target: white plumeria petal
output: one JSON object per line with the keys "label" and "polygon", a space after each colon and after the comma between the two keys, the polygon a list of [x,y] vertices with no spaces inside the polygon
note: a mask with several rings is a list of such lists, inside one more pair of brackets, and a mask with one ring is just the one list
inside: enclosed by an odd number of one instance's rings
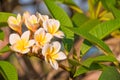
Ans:
{"label": "white plumeria petal", "polygon": [[22,34],[21,39],[26,39],[24,40],[28,41],[30,36],[30,31],[26,31]]}
{"label": "white plumeria petal", "polygon": [[47,33],[46,34],[45,39],[46,37],[46,42],[50,42],[50,41],[53,37],[51,34]]}
{"label": "white plumeria petal", "polygon": [[43,26],[46,31],[53,34],[58,31],[58,30],[60,26],[60,24],[58,20],[53,19],[50,19],[46,20],[44,23],[43,21]]}
{"label": "white plumeria petal", "polygon": [[16,41],[20,40],[20,36],[17,34],[14,33],[10,35],[9,40],[10,44],[12,45],[16,43]]}
{"label": "white plumeria petal", "polygon": [[58,31],[53,35],[58,38],[63,38],[65,36],[63,32],[62,31]]}
{"label": "white plumeria petal", "polygon": [[27,11],[23,13],[23,19],[25,20],[29,18],[30,17],[30,13]]}
{"label": "white plumeria petal", "polygon": [[43,27],[47,32],[48,30],[48,25],[49,27],[48,20],[47,20],[43,22]]}
{"label": "white plumeria petal", "polygon": [[16,24],[17,22],[16,18],[12,16],[11,15],[8,19],[8,24]]}
{"label": "white plumeria petal", "polygon": [[50,45],[49,44],[45,44],[42,49],[42,55],[45,56],[46,56],[48,49],[50,49]]}
{"label": "white plumeria petal", "polygon": [[17,18],[18,23],[21,23],[21,15],[19,14],[18,13]]}
{"label": "white plumeria petal", "polygon": [[30,50],[31,49],[27,48],[21,51],[20,52],[20,53],[25,54],[29,52]]}
{"label": "white plumeria petal", "polygon": [[61,47],[61,44],[57,41],[56,41],[52,43],[52,47],[54,48],[54,53],[58,53]]}
{"label": "white plumeria petal", "polygon": [[52,67],[56,70],[58,69],[58,65],[57,61],[53,60],[49,60]]}
{"label": "white plumeria petal", "polygon": [[29,19],[29,21],[33,24],[38,23],[37,17],[35,15],[31,15]]}
{"label": "white plumeria petal", "polygon": [[60,22],[58,20],[54,20],[53,18],[52,22],[53,20],[53,28],[55,31],[56,32],[57,32],[60,26]]}
{"label": "white plumeria petal", "polygon": [[39,28],[35,33],[36,34],[40,34],[45,35],[45,30],[43,28]]}
{"label": "white plumeria petal", "polygon": [[35,42],[35,40],[29,40],[28,45],[28,46],[25,47],[27,48],[33,46]]}
{"label": "white plumeria petal", "polygon": [[65,54],[62,52],[61,52],[57,53],[58,58],[57,56],[56,60],[63,60],[67,58]]}
{"label": "white plumeria petal", "polygon": [[42,21],[45,21],[49,19],[50,18],[46,15],[42,15]]}

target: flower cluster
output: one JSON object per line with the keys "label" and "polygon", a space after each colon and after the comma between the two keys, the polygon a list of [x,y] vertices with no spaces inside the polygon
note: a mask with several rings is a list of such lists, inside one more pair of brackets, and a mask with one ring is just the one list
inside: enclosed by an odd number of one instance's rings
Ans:
{"label": "flower cluster", "polygon": [[[17,33],[14,33],[10,34],[9,41],[11,45],[10,48],[14,51],[21,54],[38,55],[36,56],[42,55],[42,56],[46,62],[50,63],[51,65],[54,69],[58,69],[58,65],[57,60],[62,60],[67,58],[65,54],[61,51],[61,46],[60,42],[54,40],[58,40],[54,38],[62,39],[64,37],[64,33],[63,32],[59,30],[60,24],[61,23],[57,20],[53,19],[48,19],[50,18],[46,15],[41,15],[40,13],[36,13],[36,15],[32,15],[28,12],[25,12],[22,17],[19,13],[17,16],[17,17],[10,16],[8,19],[8,24],[10,28],[16,32]],[[23,30],[22,26],[24,23],[28,30],[23,32],[21,31]]]}

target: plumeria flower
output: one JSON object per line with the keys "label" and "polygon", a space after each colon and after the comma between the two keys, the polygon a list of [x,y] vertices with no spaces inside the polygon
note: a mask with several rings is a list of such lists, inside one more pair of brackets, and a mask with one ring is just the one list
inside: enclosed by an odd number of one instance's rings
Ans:
{"label": "plumeria flower", "polygon": [[[33,32],[35,32],[39,26],[39,22],[37,17],[34,15],[33,15],[29,16],[28,14],[26,14],[27,16],[23,18],[25,18],[25,24],[27,28]],[[29,17],[27,17],[28,15]]]}
{"label": "plumeria flower", "polygon": [[9,38],[9,41],[11,45],[11,49],[14,51],[24,54],[28,53],[30,51],[30,47],[34,45],[35,41],[33,40],[29,40],[30,35],[30,31],[25,31],[21,36],[21,37],[17,34],[15,33],[11,34]]}
{"label": "plumeria flower", "polygon": [[23,13],[23,20],[25,23],[25,19],[29,18],[31,16],[29,12],[27,11]]}
{"label": "plumeria flower", "polygon": [[43,26],[46,31],[54,36],[59,38],[63,38],[64,37],[64,33],[63,32],[59,30],[60,24],[61,23],[57,20],[53,19],[50,19],[46,20],[44,23],[43,21]]}
{"label": "plumeria flower", "polygon": [[53,68],[57,70],[58,69],[58,65],[57,60],[63,60],[67,58],[65,54],[64,53],[60,51],[61,47],[61,44],[58,42],[56,41],[51,44],[47,44],[43,47],[42,51],[42,55],[45,57],[45,61],[50,63]]}
{"label": "plumeria flower", "polygon": [[40,28],[35,32],[34,37],[35,40],[37,45],[41,47],[45,45],[46,43],[50,42],[51,38],[52,40],[52,35],[48,33],[45,32],[44,28]]}
{"label": "plumeria flower", "polygon": [[37,18],[38,16],[39,23],[41,27],[43,26],[43,22],[49,19],[50,18],[46,15],[42,15],[39,13],[37,13]]}
{"label": "plumeria flower", "polygon": [[8,23],[9,27],[20,34],[22,33],[21,29],[22,23],[23,22],[20,14],[18,14],[17,17],[18,18],[16,18],[12,16],[11,15],[8,19]]}

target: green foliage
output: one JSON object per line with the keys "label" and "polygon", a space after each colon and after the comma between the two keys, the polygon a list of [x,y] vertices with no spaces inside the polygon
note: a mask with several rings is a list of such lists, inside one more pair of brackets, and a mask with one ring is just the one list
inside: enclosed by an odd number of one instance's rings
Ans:
{"label": "green foliage", "polygon": [[17,16],[15,14],[9,13],[0,12],[0,27],[7,26],[7,21],[9,16]]}
{"label": "green foliage", "polygon": [[89,18],[83,14],[81,13],[82,14],[78,13],[75,13],[72,18],[73,23],[77,26],[75,27],[79,27],[87,21],[89,20]]}
{"label": "green foliage", "polygon": [[80,65],[76,71],[74,75],[74,77],[76,77],[80,75],[81,74],[87,73],[88,71],[97,70],[101,70],[105,67],[103,66],[107,67],[104,65],[96,63],[93,63],[89,66],[91,67],[87,67]]}
{"label": "green foliage", "polygon": [[63,9],[57,5],[54,1],[48,0],[44,0],[46,5],[47,5],[48,8],[50,12],[55,19],[59,20],[61,24],[61,28],[64,33],[65,33],[66,37],[64,41],[64,42],[66,49],[68,49],[69,52],[70,50],[69,46],[70,47],[72,47],[74,35],[74,33],[68,29],[64,28],[64,26],[74,27],[73,26],[73,25],[69,17]]}
{"label": "green foliage", "polygon": [[111,56],[107,56],[103,55],[104,56],[98,56],[94,58],[88,58],[87,60],[83,61],[82,62],[78,69],[76,71],[74,75],[74,77],[78,76],[79,75],[87,72],[93,70],[101,70],[105,68],[106,66],[102,64],[99,63],[104,62],[113,62],[117,61],[115,57]]}
{"label": "green foliage", "polygon": [[4,33],[1,29],[0,31],[0,40],[3,40],[4,38]]}
{"label": "green foliage", "polygon": [[18,80],[17,72],[14,66],[9,63],[5,61],[0,61],[0,72],[4,78],[6,80]]}
{"label": "green foliage", "polygon": [[[114,19],[116,20],[112,20],[101,23],[97,25],[89,31],[89,33],[98,38],[101,39],[105,38],[105,37],[115,30],[120,28],[120,19]],[[84,54],[91,48],[92,44],[86,40],[85,40],[82,45],[81,48],[81,53]]]}
{"label": "green foliage", "polygon": [[115,57],[113,56],[108,56],[102,55],[104,56],[98,56],[94,58],[89,58],[86,60],[82,62],[82,66],[83,65],[87,67],[91,67],[89,66],[94,62],[113,62],[117,61]]}
{"label": "green foliage", "polygon": [[107,67],[103,70],[103,71],[99,79],[100,80],[120,80],[120,74],[116,68],[114,67],[109,67],[111,66]]}
{"label": "green foliage", "polygon": [[[54,18],[60,21],[61,30],[64,32],[65,36],[64,40],[63,41],[65,49],[67,49],[68,53],[70,51],[74,44],[74,34],[76,34],[81,37],[85,39],[80,47],[81,48],[80,51],[81,55],[79,56],[74,56],[74,51],[72,57],[73,57],[76,59],[70,59],[69,56],[67,61],[68,61],[70,65],[69,67],[65,67],[63,64],[64,69],[70,71],[71,74],[72,72],[72,77],[76,77],[89,71],[95,70],[99,70],[103,71],[99,79],[100,80],[119,80],[120,78],[119,67],[119,63],[108,46],[101,40],[108,36],[115,30],[119,29],[120,27],[120,14],[119,5],[117,7],[116,4],[119,4],[120,4],[120,2],[117,0],[88,0],[89,8],[88,12],[84,13],[75,3],[74,0],[44,0],[45,3],[53,18]],[[6,80],[18,80],[18,77],[15,68],[9,63],[4,61],[0,61],[0,72],[5,79]],[[79,59],[83,57],[83,55],[94,45],[98,47],[103,51],[105,55],[100,55],[93,58],[89,58],[85,60],[81,60]],[[0,27],[7,26],[7,21],[9,16],[16,16],[15,14],[0,12]],[[71,12],[73,13],[72,18],[69,16],[67,14],[58,4],[57,2],[60,2],[67,5],[68,6],[73,10],[75,10]],[[0,50],[0,55],[8,51],[10,51],[10,47],[7,45]],[[107,19],[104,20],[104,18],[108,13],[109,11],[110,15],[114,16],[113,20],[106,21]],[[4,34],[2,30],[0,30],[0,40],[3,40],[4,38]],[[115,65],[110,66],[103,64],[103,62],[110,62],[114,64]],[[98,2],[101,1],[102,3]],[[103,8],[104,6],[104,10]]]}
{"label": "green foliage", "polygon": [[98,46],[103,50],[104,50],[106,55],[112,55],[112,52],[109,48],[103,41],[99,39],[87,32],[86,32],[83,30],[79,28],[69,28],[69,29],[78,35],[84,38],[85,39],[86,39],[92,43]]}
{"label": "green foliage", "polygon": [[7,45],[0,50],[0,55],[4,54],[6,52],[10,51],[10,47]]}

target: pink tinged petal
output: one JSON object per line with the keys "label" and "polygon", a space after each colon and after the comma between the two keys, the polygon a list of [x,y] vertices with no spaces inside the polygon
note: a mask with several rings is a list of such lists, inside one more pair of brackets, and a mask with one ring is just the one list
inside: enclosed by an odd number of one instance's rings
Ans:
{"label": "pink tinged petal", "polygon": [[48,30],[48,25],[49,27],[48,20],[47,20],[43,22],[43,27],[47,32]]}
{"label": "pink tinged petal", "polygon": [[45,30],[43,28],[39,28],[35,33],[36,34],[42,34],[40,33],[45,34]]}
{"label": "pink tinged petal", "polygon": [[31,15],[29,19],[29,21],[31,24],[35,24],[38,23],[37,17],[35,15]]}
{"label": "pink tinged petal", "polygon": [[17,16],[17,20],[20,25],[21,19],[21,15],[19,13]]}
{"label": "pink tinged petal", "polygon": [[48,20],[50,18],[46,15],[42,15],[42,21]]}
{"label": "pink tinged petal", "polygon": [[9,41],[11,45],[15,44],[16,42],[16,41],[20,40],[20,36],[17,34],[11,34],[9,38]]}
{"label": "pink tinged petal", "polygon": [[47,33],[46,34],[45,39],[46,37],[46,42],[50,42],[53,37],[51,34]]}
{"label": "pink tinged petal", "polygon": [[61,47],[61,44],[57,41],[56,41],[52,43],[54,45],[52,45],[54,49],[54,52],[55,54],[58,53]]}
{"label": "pink tinged petal", "polygon": [[58,65],[57,61],[53,60],[49,60],[52,67],[56,70],[58,69]]}
{"label": "pink tinged petal", "polygon": [[28,45],[27,44],[26,48],[33,46],[35,42],[35,40],[29,40]]}
{"label": "pink tinged petal", "polygon": [[49,48],[50,50],[50,44],[45,44],[42,49],[42,54],[43,56],[47,56],[48,50]]}
{"label": "pink tinged petal", "polygon": [[57,32],[60,26],[60,22],[57,20],[52,19],[52,24],[53,22],[52,26],[54,30],[54,32]]}
{"label": "pink tinged petal", "polygon": [[62,31],[58,31],[53,35],[58,38],[63,38],[65,36],[63,32]]}
{"label": "pink tinged petal", "polygon": [[22,34],[21,39],[26,39],[24,40],[28,41],[30,36],[30,31],[26,31]]}
{"label": "pink tinged petal", "polygon": [[23,18],[26,19],[30,17],[30,13],[27,11],[23,13]]}
{"label": "pink tinged petal", "polygon": [[67,58],[65,54],[62,52],[57,53],[59,54],[55,54],[57,55],[56,60],[63,60]]}
{"label": "pink tinged petal", "polygon": [[42,28],[38,29],[35,33],[34,38],[37,42],[39,42],[44,39],[45,35],[45,30]]}

